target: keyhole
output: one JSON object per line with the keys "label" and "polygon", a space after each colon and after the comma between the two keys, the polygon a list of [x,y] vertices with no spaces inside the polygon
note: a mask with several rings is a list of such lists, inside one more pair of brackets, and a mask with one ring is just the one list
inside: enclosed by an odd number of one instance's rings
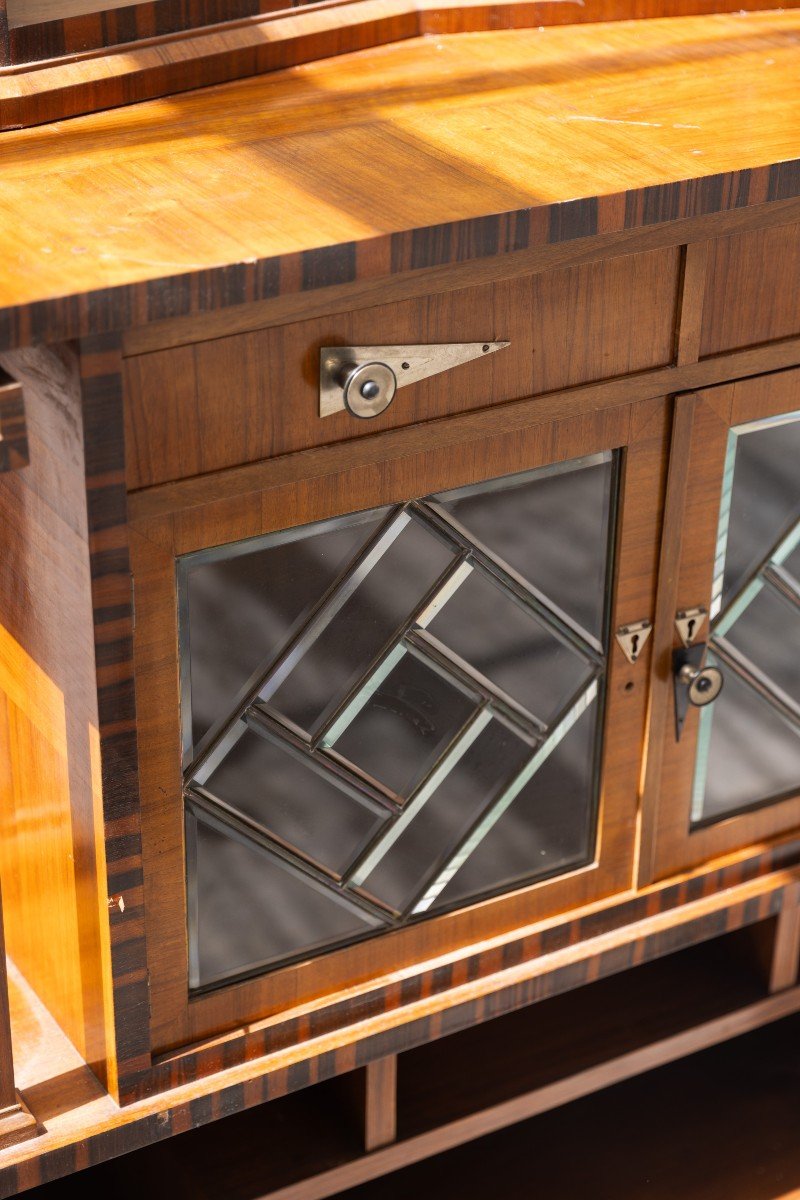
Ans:
{"label": "keyhole", "polygon": [[687,630],[687,638],[690,643],[693,639],[694,631],[696,623],[696,618],[691,618],[688,623]]}
{"label": "keyhole", "polygon": [[640,635],[637,633],[632,635],[631,646],[631,654],[632,658],[636,658],[638,654],[638,650]]}

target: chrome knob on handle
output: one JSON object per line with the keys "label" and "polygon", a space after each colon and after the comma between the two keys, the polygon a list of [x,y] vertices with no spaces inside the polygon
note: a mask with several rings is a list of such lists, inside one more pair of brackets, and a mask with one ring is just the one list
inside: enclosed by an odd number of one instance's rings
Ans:
{"label": "chrome knob on handle", "polygon": [[718,698],[724,683],[724,676],[718,667],[705,664],[707,642],[693,644],[673,651],[674,696],[676,740],[680,740],[682,731],[690,705],[696,707],[705,707]]}
{"label": "chrome knob on handle", "polygon": [[703,707],[713,702],[717,697],[722,689],[724,682],[724,678],[720,669],[712,666],[707,666],[701,669],[693,667],[687,663],[682,666],[678,674],[678,680],[688,688],[688,702],[696,707]]}
{"label": "chrome knob on handle", "polygon": [[360,418],[373,418],[386,410],[394,398],[397,388],[397,378],[393,370],[387,364],[380,362],[359,363],[344,363],[339,373],[339,383],[342,389],[345,407],[353,415]]}

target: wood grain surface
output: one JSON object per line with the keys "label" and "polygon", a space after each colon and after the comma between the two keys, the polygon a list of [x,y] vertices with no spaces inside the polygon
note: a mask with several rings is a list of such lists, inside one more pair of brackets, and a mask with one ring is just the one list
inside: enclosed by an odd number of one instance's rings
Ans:
{"label": "wood grain surface", "polygon": [[332,316],[372,307],[504,281],[526,275],[577,267],[603,259],[675,247],[688,254],[688,246],[714,237],[796,224],[800,216],[800,196],[646,226],[552,243],[539,243],[522,250],[445,265],[419,268],[381,278],[367,278],[310,291],[279,294],[268,299],[221,308],[211,312],[153,322],[123,331],[123,355],[127,357],[324,316]]}
{"label": "wood grain surface", "polygon": [[[193,1081],[190,1070],[177,1076],[172,1090],[119,1109],[108,1097],[19,975],[12,975],[11,1014],[15,1039],[25,1050],[18,1075],[22,1094],[47,1128],[37,1142],[0,1151],[0,1196],[6,1197],[43,1182],[262,1103],[284,1097],[342,1073],[445,1036],[690,946],[779,915],[787,889],[795,887],[796,873],[782,871],[733,888],[724,896],[704,894],[704,888],[720,886],[720,873],[682,883],[679,894],[684,907],[677,914],[658,913],[657,890],[637,898],[630,925],[604,934],[601,913],[587,913],[584,943],[573,945],[543,928],[544,941],[538,962],[495,953],[498,971],[490,980],[472,980],[469,971],[442,963],[439,982],[449,981],[448,994],[423,989],[411,1003],[411,1022],[393,1010],[332,1036],[307,1024],[308,1044],[232,1064],[218,1047],[219,1074]],[[457,1144],[568,1099],[573,1087],[579,1095],[635,1073],[798,1009],[800,990],[791,988],[753,1004],[731,995],[731,1011],[709,1025],[692,1029],[690,1014],[684,1031],[653,1046],[645,1046],[625,1068],[623,1060],[609,1070],[604,1063],[586,1077],[565,1078],[550,1095],[533,1095],[504,1109],[490,1108],[467,1119],[362,1157],[357,1147],[344,1154],[344,1170],[322,1188],[287,1192],[287,1196],[323,1196],[441,1150],[445,1144]],[[315,1172],[313,1138],[299,1163],[296,1153],[288,1165],[296,1177]],[[277,1157],[281,1144],[275,1143],[270,1157]]]}
{"label": "wood grain surface", "polygon": [[102,977],[109,967],[103,948],[103,930],[107,925],[104,845],[96,826],[100,798],[93,784],[93,753],[97,724],[89,560],[79,368],[76,355],[65,347],[61,352],[28,349],[3,360],[24,387],[31,465],[0,477],[0,794],[2,798],[2,836],[0,840],[6,942],[17,965],[36,981],[39,992],[88,1063],[102,1076],[113,1049],[107,1040]]}
{"label": "wood grain surface", "polygon": [[[330,316],[126,359],[126,443],[128,487],[136,489],[381,431],[667,364],[672,360],[680,252],[674,247],[634,254],[355,312]],[[371,345],[483,341],[497,338],[511,341],[503,351],[402,390],[385,414],[366,422],[344,412],[319,420],[319,348],[324,345]]]}
{"label": "wood grain surface", "polygon": [[[671,514],[669,568],[662,571],[661,582],[664,612],[703,606],[710,609],[726,451],[730,426],[800,409],[800,369],[792,369],[702,390],[691,400],[681,400],[685,473],[678,465],[670,482],[676,493],[675,512]],[[663,629],[657,629],[652,688],[663,710],[662,749],[655,751],[652,771],[660,770],[660,779],[647,781],[657,794],[652,801],[650,841],[654,876],[663,878],[744,845],[752,845],[794,828],[800,823],[800,789],[773,803],[730,815],[727,819],[691,828],[690,810],[699,732],[698,710],[690,709],[678,743],[671,718],[672,690],[671,649],[679,644],[674,625],[668,631],[665,620]],[[654,726],[653,738],[660,736]]]}
{"label": "wood grain surface", "polygon": [[533,247],[792,198],[800,194],[800,95],[796,86],[800,13],[794,11],[421,38],[204,91],[75,120],[67,126],[9,133],[0,140],[0,222],[8,251],[0,261],[0,346],[139,325],[275,296],[522,251]]}
{"label": "wood grain surface", "polygon": [[33,1136],[38,1132],[38,1124],[21,1100],[15,1087],[14,1053],[10,1017],[10,1006],[2,912],[2,902],[0,897],[0,1150]]}
{"label": "wood grain surface", "polygon": [[[79,345],[84,451],[84,507],[87,522],[93,650],[94,682],[97,710],[97,729],[93,746],[93,785],[98,805],[93,839],[104,850],[106,871],[103,880],[103,948],[111,963],[110,978],[105,976],[103,997],[109,1023],[106,1085],[121,1102],[150,1068],[149,1005],[143,901],[135,683],[133,671],[133,607],[124,462],[122,363],[118,336],[108,335],[83,338]],[[107,900],[124,896],[124,910]]]}
{"label": "wood grain surface", "polygon": [[699,354],[706,356],[722,353],[730,349],[790,336],[800,330],[800,223],[783,227],[780,231],[767,229],[716,238],[709,242],[706,282],[706,303],[703,310]]}
{"label": "wood grain surface", "polygon": [[[332,993],[351,988],[354,1002],[373,988],[374,980],[392,969],[406,969],[540,918],[627,890],[632,880],[636,797],[646,701],[645,690],[635,685],[641,675],[614,646],[609,653],[604,722],[606,730],[599,837],[602,848],[598,861],[570,872],[367,941],[188,1000],[181,763],[175,749],[180,746],[175,581],[175,557],[201,546],[220,544],[360,509],[401,502],[469,482],[625,446],[624,492],[618,520],[612,628],[653,612],[665,452],[666,402],[659,399],[549,422],[531,412],[527,425],[503,431],[502,419],[487,411],[482,425],[457,444],[448,439],[447,421],[428,429],[425,450],[395,458],[383,438],[376,458],[319,476],[285,480],[268,490],[185,512],[175,523],[169,518],[135,526],[131,542],[137,619],[135,641],[146,919],[148,930],[153,1050],[163,1052],[260,1019],[280,1020],[281,1013],[300,1004],[323,1002]],[[295,456],[295,467],[303,472],[303,454]]]}
{"label": "wood grain surface", "polygon": [[[112,1093],[128,1078],[149,1069],[148,1003],[141,892],[131,630],[131,587],[127,553],[127,517],[122,430],[122,381],[117,339],[86,339],[79,348],[27,348],[4,357],[4,364],[24,386],[31,465],[0,477],[0,543],[3,565],[0,575],[0,788],[3,836],[0,840],[7,942],[15,962],[31,980],[83,1057]],[[108,898],[125,893],[125,912],[109,911]]]}

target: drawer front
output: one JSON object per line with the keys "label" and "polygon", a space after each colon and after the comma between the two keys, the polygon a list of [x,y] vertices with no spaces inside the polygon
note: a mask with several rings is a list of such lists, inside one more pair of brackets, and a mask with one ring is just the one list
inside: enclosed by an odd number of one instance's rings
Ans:
{"label": "drawer front", "polygon": [[[672,247],[286,325],[137,356],[126,360],[128,487],[141,488],[358,436],[667,364],[672,360],[680,252]],[[402,389],[385,413],[366,422],[344,412],[322,419],[319,415],[319,348],[328,345],[373,345],[460,342],[509,339],[509,348]]]}
{"label": "drawer front", "polygon": [[710,243],[700,352],[703,357],[800,334],[800,294],[797,289],[800,278],[800,223],[722,237]]}

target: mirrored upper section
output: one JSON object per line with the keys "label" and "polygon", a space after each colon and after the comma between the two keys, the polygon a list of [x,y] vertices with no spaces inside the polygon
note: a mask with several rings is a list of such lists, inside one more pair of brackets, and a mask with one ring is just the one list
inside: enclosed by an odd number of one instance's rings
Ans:
{"label": "mirrored upper section", "polygon": [[[204,32],[229,22],[237,22],[297,5],[287,5],[286,0],[0,0],[0,31],[8,28],[7,46],[0,45],[0,62],[5,54],[12,64],[24,64],[85,54],[122,54],[158,39],[192,38],[194,32]],[[98,96],[97,107],[104,107],[102,96]],[[299,0],[301,7],[312,0]],[[165,66],[171,60],[167,52]],[[127,64],[134,71],[133,61]],[[5,11],[6,22],[1,21]]]}
{"label": "mirrored upper section", "polygon": [[7,16],[9,27],[13,29],[23,26],[43,23],[75,16],[82,16],[94,13],[100,13],[131,6],[131,0],[6,0]]}
{"label": "mirrored upper section", "polygon": [[782,799],[800,791],[800,497],[800,413],[793,413],[733,428],[729,438],[721,502],[712,607],[711,661],[721,664],[727,682],[717,701],[701,711],[692,808],[692,823],[712,822],[759,804]]}
{"label": "mirrored upper section", "polygon": [[[186,759],[187,861],[192,987],[201,988],[333,947],[470,900],[587,864],[593,856],[616,461],[608,453],[402,505],[317,524],[185,557],[178,565],[183,718]],[[225,939],[227,923],[244,919],[256,926]],[[278,909],[273,928],[259,928]]]}

